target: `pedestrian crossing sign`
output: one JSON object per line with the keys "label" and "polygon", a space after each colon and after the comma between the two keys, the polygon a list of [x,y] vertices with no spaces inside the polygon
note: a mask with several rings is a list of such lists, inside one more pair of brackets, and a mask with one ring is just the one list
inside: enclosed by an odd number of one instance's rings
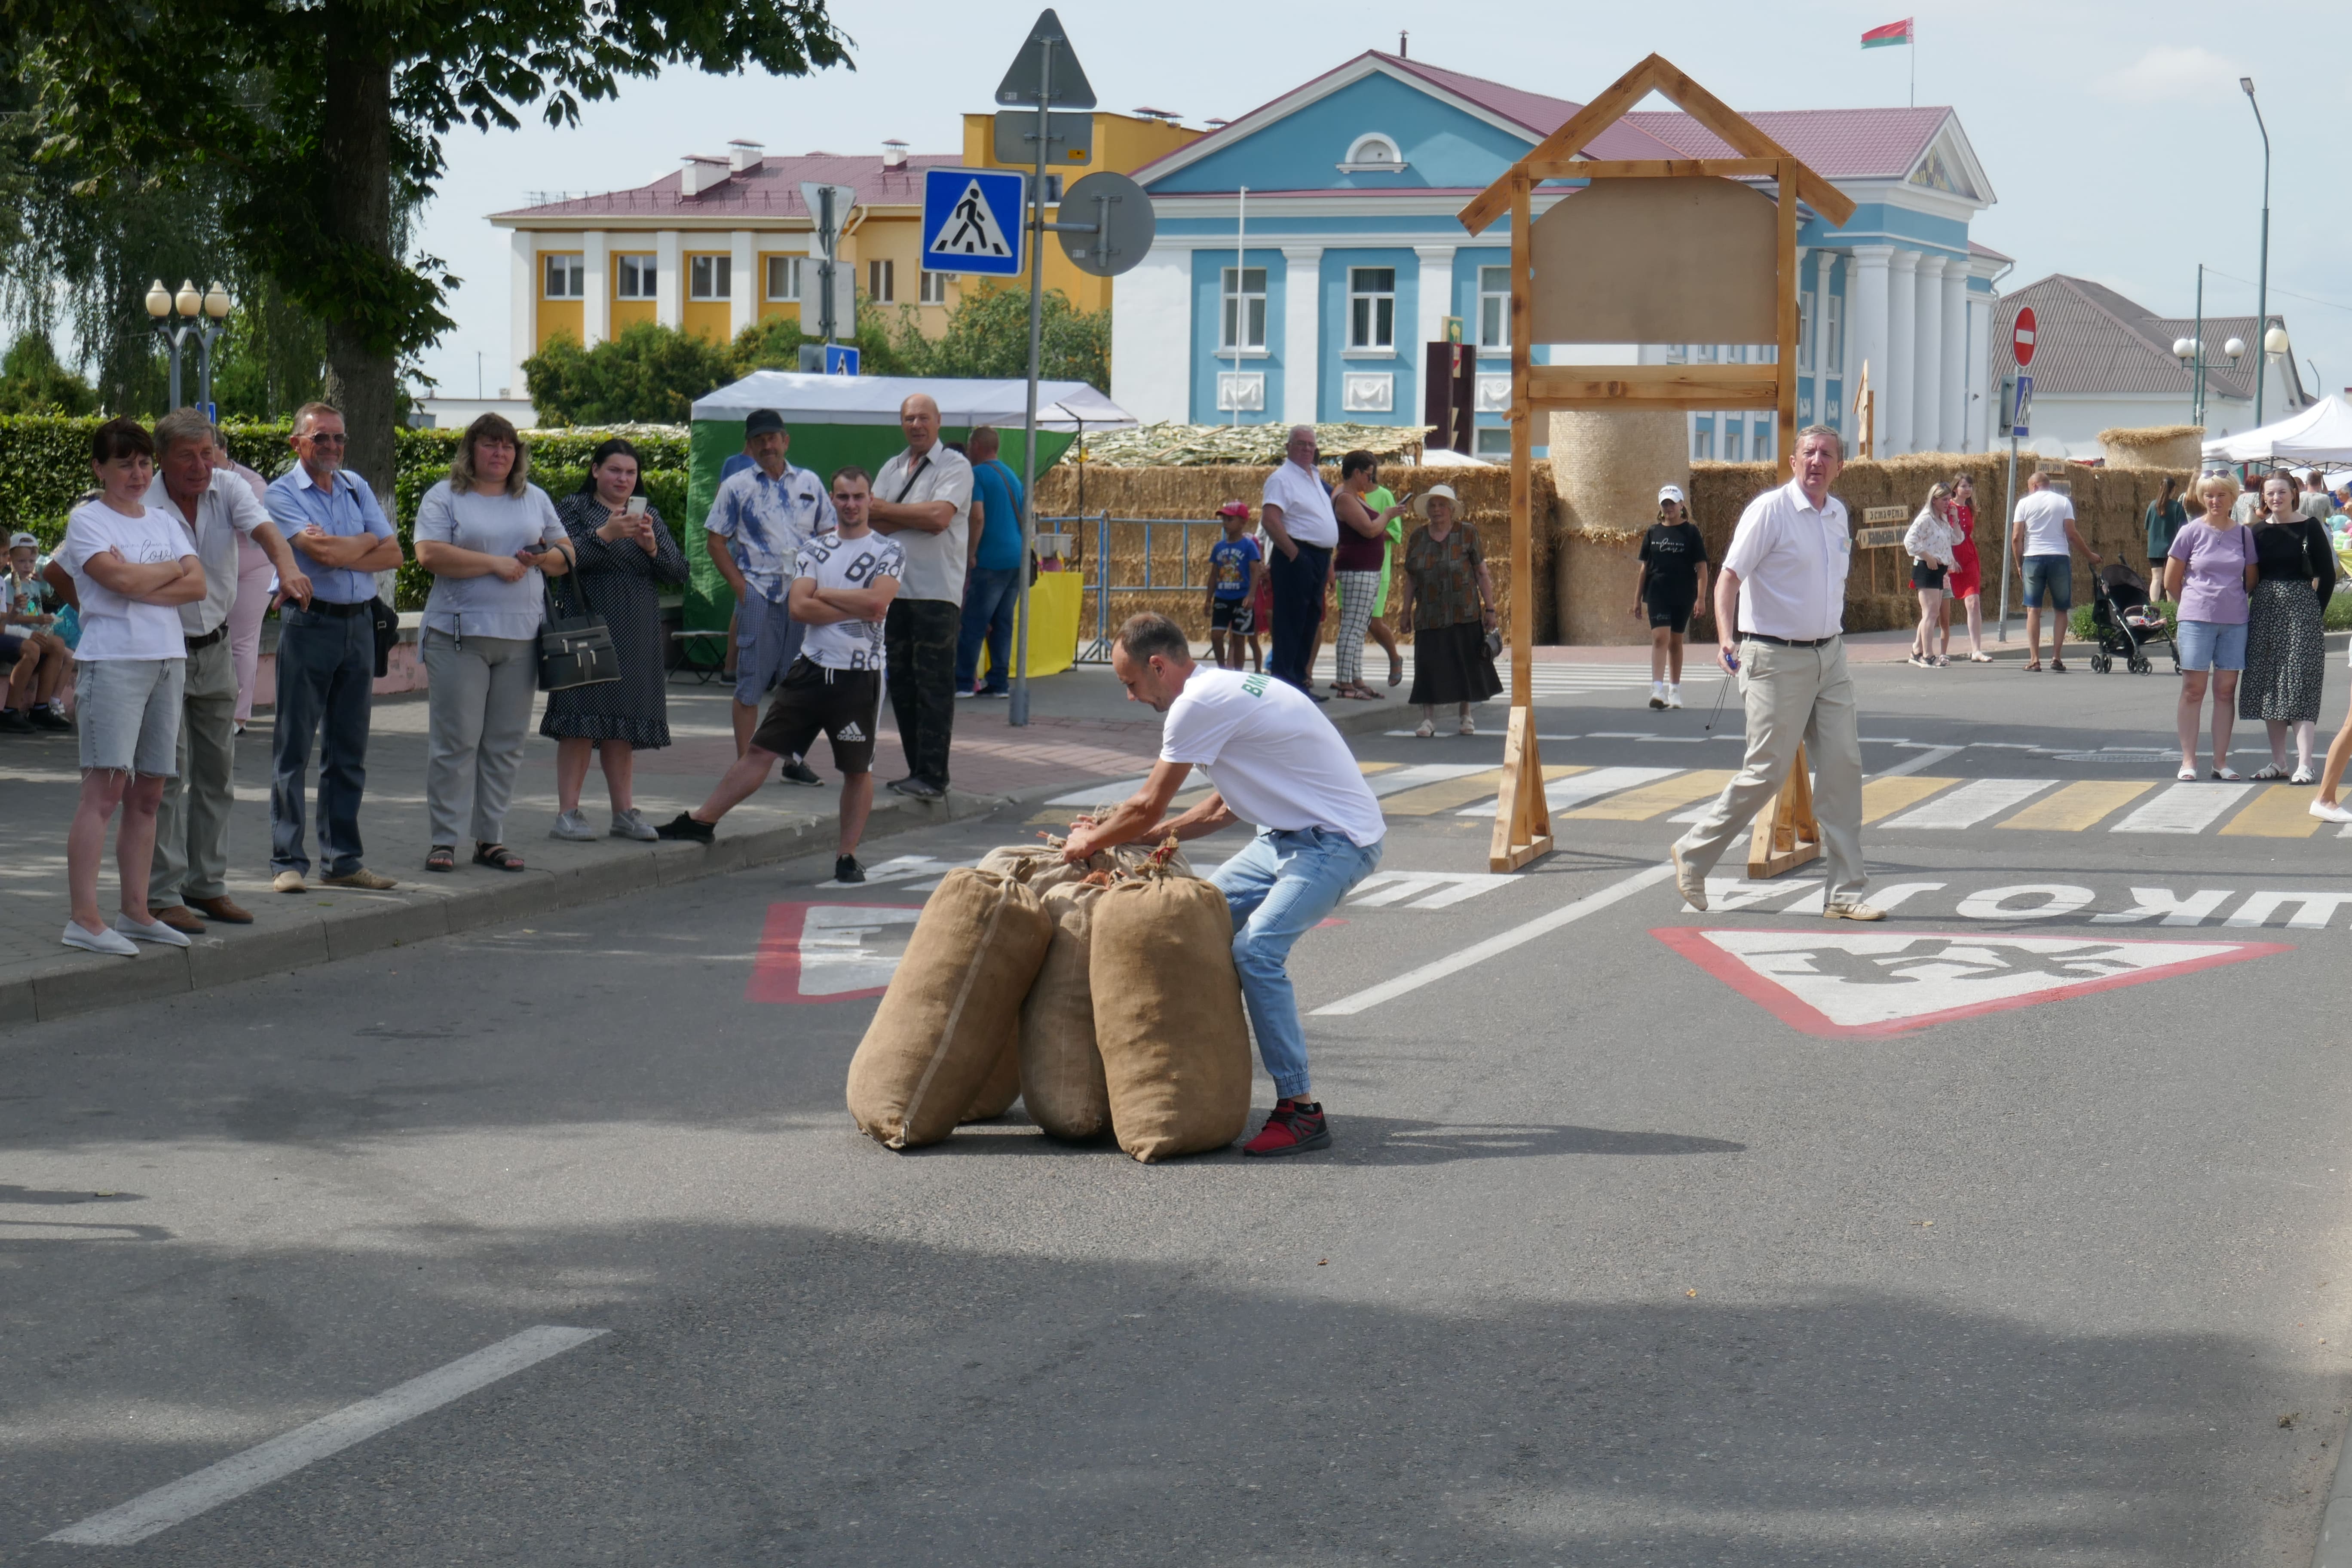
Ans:
{"label": "pedestrian crossing sign", "polygon": [[939,272],[958,272],[1012,277],[1022,272],[1024,176],[1019,174],[950,167],[926,170],[922,237],[924,270]]}

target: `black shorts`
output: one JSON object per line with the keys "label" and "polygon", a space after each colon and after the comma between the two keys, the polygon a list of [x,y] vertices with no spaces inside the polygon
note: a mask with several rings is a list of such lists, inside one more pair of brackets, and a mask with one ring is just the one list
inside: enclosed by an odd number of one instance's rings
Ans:
{"label": "black shorts", "polygon": [[1911,581],[1914,588],[1941,590],[1946,586],[1947,568],[1931,565],[1923,561],[1914,560],[1911,565]]}
{"label": "black shorts", "polygon": [[1653,629],[1664,627],[1677,635],[1686,634],[1696,598],[1694,595],[1666,598],[1644,598],[1650,626]]}
{"label": "black shorts", "polygon": [[1217,632],[1226,632],[1246,636],[1255,635],[1256,630],[1254,607],[1247,598],[1232,600],[1219,599],[1212,601],[1211,629]]}
{"label": "black shorts", "polygon": [[846,775],[871,772],[884,677],[880,670],[831,669],[802,657],[788,668],[751,743],[782,756],[804,755],[820,731],[829,738],[835,768]]}

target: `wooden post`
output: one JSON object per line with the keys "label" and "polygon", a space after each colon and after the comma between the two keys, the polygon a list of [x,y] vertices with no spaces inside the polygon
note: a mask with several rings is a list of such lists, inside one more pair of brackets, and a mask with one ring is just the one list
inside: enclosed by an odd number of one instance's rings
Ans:
{"label": "wooden post", "polygon": [[1748,870],[1750,880],[1769,879],[1821,856],[1820,832],[1814,812],[1805,751],[1801,743],[1782,789],[1761,810],[1753,821]]}
{"label": "wooden post", "polygon": [[1864,359],[1852,407],[1857,429],[1857,438],[1854,445],[1856,459],[1866,459],[1873,458],[1874,447],[1874,395],[1870,384],[1870,369],[1868,361]]}
{"label": "wooden post", "polygon": [[1512,391],[1510,498],[1511,600],[1508,634],[1511,660],[1511,702],[1501,784],[1489,853],[1490,872],[1517,870],[1554,847],[1532,707],[1532,427],[1537,413],[1530,393],[1531,348],[1528,340],[1531,308],[1531,180],[1522,172],[1510,181],[1512,285],[1509,310]]}
{"label": "wooden post", "polygon": [[1798,229],[1798,161],[1790,157],[1777,161],[1777,226],[1776,268],[1779,283],[1778,311],[1778,417],[1779,437],[1775,457],[1785,471],[1794,452],[1796,428],[1800,277],[1796,244]]}

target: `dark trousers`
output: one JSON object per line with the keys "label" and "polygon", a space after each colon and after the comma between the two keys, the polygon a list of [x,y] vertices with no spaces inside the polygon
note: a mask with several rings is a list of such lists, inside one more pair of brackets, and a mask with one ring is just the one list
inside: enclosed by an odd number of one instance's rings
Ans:
{"label": "dark trousers", "polygon": [[890,604],[885,623],[887,687],[911,776],[946,789],[954,705],[954,666],[962,607],[955,602],[898,599]]}
{"label": "dark trousers", "polygon": [[320,736],[319,832],[320,866],[324,876],[343,876],[363,866],[358,821],[364,784],[374,663],[374,633],[370,615],[330,616],[288,605],[279,609],[281,631],[275,657],[277,680],[271,805],[272,870],[308,873],[311,864],[305,851],[307,773],[313,735]]}
{"label": "dark trousers", "polygon": [[992,662],[987,689],[999,694],[1009,690],[1012,675],[1011,647],[1020,575],[1018,567],[1000,570],[975,568],[969,574],[956,655],[955,689],[960,692],[971,689],[977,676],[980,652],[984,639]]}
{"label": "dark trousers", "polygon": [[1331,552],[1328,548],[1297,544],[1296,560],[1287,559],[1278,548],[1271,552],[1269,566],[1273,621],[1267,661],[1268,672],[1305,690],[1310,688],[1311,665],[1318,646]]}

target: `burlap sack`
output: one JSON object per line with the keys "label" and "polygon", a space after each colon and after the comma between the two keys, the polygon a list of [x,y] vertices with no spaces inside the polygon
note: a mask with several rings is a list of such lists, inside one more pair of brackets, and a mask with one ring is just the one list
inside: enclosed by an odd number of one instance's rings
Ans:
{"label": "burlap sack", "polygon": [[976,1097],[959,1118],[959,1125],[992,1120],[1004,1114],[1022,1093],[1017,1028],[1014,1036],[1008,1038]]}
{"label": "burlap sack", "polygon": [[1252,1077],[1249,1036],[1231,948],[1233,930],[1225,899],[1213,885],[1196,879],[1147,873],[1108,888],[1092,907],[1088,973],[1097,1047],[1103,1062],[1114,1130],[1121,1148],[1144,1163],[1223,1147],[1243,1133],[1248,1116]]}
{"label": "burlap sack", "polygon": [[896,1150],[945,1139],[980,1096],[1017,1026],[1018,1009],[1044,957],[1052,929],[1034,891],[996,873],[961,868],[949,872],[930,897],[910,937],[907,950],[851,1064],[847,1082],[847,1104],[862,1131]]}
{"label": "burlap sack", "polygon": [[[1093,871],[1137,872],[1153,853],[1155,846],[1149,841],[1124,845],[1093,855],[1086,867],[1075,866],[1062,859],[1062,839],[1050,838],[1036,844],[1004,846],[990,851],[978,862],[978,869],[999,872],[1041,894],[1055,887],[1076,883]],[[1171,852],[1166,866],[1171,874],[1185,876],[1194,875],[1181,849]]]}
{"label": "burlap sack", "polygon": [[1093,994],[1089,980],[1091,913],[1107,888],[1084,882],[1052,888],[1042,901],[1054,931],[1046,954],[1021,1011],[1018,1056],[1021,1093],[1032,1119],[1048,1134],[1070,1140],[1094,1139],[1111,1128],[1110,1104],[1102,1059],[1097,1047]]}

